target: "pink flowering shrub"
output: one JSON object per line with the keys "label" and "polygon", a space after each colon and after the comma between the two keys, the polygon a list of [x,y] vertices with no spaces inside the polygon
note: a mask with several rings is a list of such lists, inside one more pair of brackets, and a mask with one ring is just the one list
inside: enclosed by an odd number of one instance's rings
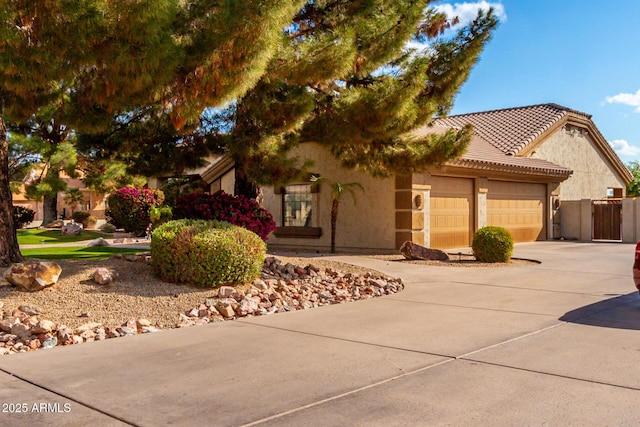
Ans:
{"label": "pink flowering shrub", "polygon": [[146,188],[123,187],[112,192],[107,200],[108,206],[106,212],[107,220],[118,228],[122,228],[137,235],[144,235],[147,228],[150,222],[150,212],[153,207],[160,206],[164,201],[164,197],[161,191],[157,190],[153,191]]}
{"label": "pink flowering shrub", "polygon": [[190,193],[177,198],[173,215],[173,219],[199,219],[225,221],[238,226],[243,227],[255,233],[266,242],[270,233],[276,229],[276,225],[271,214],[259,205],[255,200],[242,196],[236,196],[230,195],[221,190],[214,194],[204,193]]}

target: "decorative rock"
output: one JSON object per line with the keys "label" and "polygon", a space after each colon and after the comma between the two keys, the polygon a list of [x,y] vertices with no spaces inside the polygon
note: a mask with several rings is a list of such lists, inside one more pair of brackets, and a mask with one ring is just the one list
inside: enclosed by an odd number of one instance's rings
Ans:
{"label": "decorative rock", "polygon": [[42,342],[42,347],[43,349],[47,349],[55,347],[57,345],[58,341],[56,337],[50,337]]}
{"label": "decorative rock", "polygon": [[88,331],[92,331],[97,328],[103,326],[99,323],[95,322],[89,322],[91,323],[86,323],[76,328],[74,333],[80,336],[83,332]]}
{"label": "decorative rock", "polygon": [[240,303],[238,310],[238,315],[242,316],[246,316],[253,313],[258,310],[258,304],[255,300],[251,299],[243,299]]}
{"label": "decorative rock", "polygon": [[112,269],[101,267],[96,270],[93,275],[94,281],[101,285],[108,285],[110,284],[118,279],[118,273]]}
{"label": "decorative rock", "polygon": [[221,298],[227,298],[231,297],[234,293],[236,289],[230,286],[221,286],[218,291],[218,296]]}
{"label": "decorative rock", "polygon": [[80,235],[83,228],[81,224],[74,222],[61,226],[61,231],[62,235]]}
{"label": "decorative rock", "polygon": [[66,345],[73,344],[73,330],[65,327],[58,330],[57,335],[58,343],[59,341],[62,345]]}
{"label": "decorative rock", "polygon": [[61,267],[57,263],[41,261],[41,262],[18,263],[13,265],[6,271],[4,276],[7,281],[18,288],[32,292],[38,291],[56,283],[62,271]]}
{"label": "decorative rock", "polygon": [[19,310],[26,314],[30,316],[33,316],[38,315],[42,313],[42,309],[41,308],[37,306],[21,305],[20,307],[19,305]]}
{"label": "decorative rock", "polygon": [[117,329],[120,333],[120,336],[127,336],[136,335],[136,330],[132,328],[124,326]]}
{"label": "decorative rock", "polygon": [[228,318],[235,316],[235,312],[232,306],[229,302],[223,301],[219,301],[217,305],[216,304],[216,308],[221,315]]}
{"label": "decorative rock", "polygon": [[34,334],[39,334],[51,332],[54,328],[55,327],[55,323],[51,321],[43,319],[38,322],[36,326],[32,328],[31,332]]}
{"label": "decorative rock", "polygon": [[140,328],[147,327],[151,325],[151,322],[147,319],[138,319],[136,322],[137,327]]}
{"label": "decorative rock", "polygon": [[[261,278],[255,280],[245,292],[229,286],[219,288],[217,297],[210,296],[200,305],[180,315],[176,328],[219,322],[245,316],[265,315],[305,309],[395,293],[404,288],[402,281],[369,273],[363,275],[347,274],[331,269],[321,270],[312,266],[303,268],[290,264],[283,265],[274,258],[264,264]],[[0,321],[0,349],[0,354],[12,354],[63,345],[75,344],[143,333],[153,333],[161,330],[152,324],[152,320],[131,318],[119,327],[103,327],[98,322],[87,323],[74,330],[37,317],[43,311],[37,307],[24,305],[11,312],[3,313]],[[83,313],[82,317],[88,317],[90,313]]]}
{"label": "decorative rock", "polygon": [[26,325],[19,323],[18,323],[11,328],[11,334],[16,335],[18,338],[23,339],[28,337],[31,336],[31,332],[30,328]]}
{"label": "decorative rock", "polygon": [[9,333],[11,332],[12,327],[20,323],[20,319],[16,317],[11,316],[0,321],[0,330]]}
{"label": "decorative rock", "polygon": [[427,248],[410,241],[405,241],[400,248],[400,252],[406,259],[413,260],[426,260],[449,261],[449,256],[444,252],[438,249]]}
{"label": "decorative rock", "polygon": [[86,246],[89,247],[107,247],[111,246],[108,241],[101,237],[99,237],[89,242]]}

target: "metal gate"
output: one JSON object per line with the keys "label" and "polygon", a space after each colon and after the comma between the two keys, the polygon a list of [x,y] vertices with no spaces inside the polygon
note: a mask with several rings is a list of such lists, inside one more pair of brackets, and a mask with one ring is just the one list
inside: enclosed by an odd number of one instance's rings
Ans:
{"label": "metal gate", "polygon": [[592,240],[606,240],[621,241],[622,209],[622,199],[611,199],[609,200],[592,200],[592,215],[593,219],[592,228]]}

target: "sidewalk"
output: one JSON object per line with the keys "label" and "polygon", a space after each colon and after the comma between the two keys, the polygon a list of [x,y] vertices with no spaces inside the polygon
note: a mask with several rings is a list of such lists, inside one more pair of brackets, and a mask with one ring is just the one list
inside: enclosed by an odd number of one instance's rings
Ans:
{"label": "sidewalk", "polygon": [[[380,425],[630,425],[639,423],[640,375],[638,364],[640,303],[630,275],[634,245],[554,242],[517,245],[514,256],[541,260],[543,264],[503,267],[441,267],[382,261],[365,257],[339,256],[335,259],[381,270],[403,278],[407,289],[395,295],[322,308],[247,319],[15,355],[0,358],[0,399],[7,410],[0,414],[0,423],[8,425],[171,425],[218,426],[265,425],[289,426]],[[27,413],[9,413],[24,402]]]}

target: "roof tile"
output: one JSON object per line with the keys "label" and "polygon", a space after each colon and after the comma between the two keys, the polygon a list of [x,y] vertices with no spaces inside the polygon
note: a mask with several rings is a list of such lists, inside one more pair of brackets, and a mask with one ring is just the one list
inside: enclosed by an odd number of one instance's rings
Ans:
{"label": "roof tile", "polygon": [[516,155],[529,144],[569,113],[580,114],[590,119],[590,115],[555,104],[554,103],[536,105],[481,112],[452,116],[435,120],[435,124],[447,127],[461,127],[467,124],[472,124],[477,135],[506,154]]}

